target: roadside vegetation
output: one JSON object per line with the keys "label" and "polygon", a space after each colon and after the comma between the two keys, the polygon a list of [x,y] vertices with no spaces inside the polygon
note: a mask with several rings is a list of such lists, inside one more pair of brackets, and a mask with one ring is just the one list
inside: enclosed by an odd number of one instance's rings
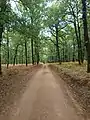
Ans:
{"label": "roadside vegetation", "polygon": [[84,62],[84,64],[80,66],[77,62],[73,63],[73,62],[68,63],[66,62],[67,63],[62,63],[62,65],[57,64],[59,63],[55,64],[57,63],[51,64],[49,66],[51,70],[52,70],[64,80],[66,84],[67,84],[69,88],[72,92],[73,98],[78,102],[82,109],[86,118],[89,116],[90,118],[90,74],[88,73],[86,73],[86,62]]}
{"label": "roadside vegetation", "polygon": [[38,71],[40,67],[41,69],[41,65],[38,66],[34,65],[35,66],[30,65],[27,67],[24,66],[26,65],[20,65],[18,66],[13,67],[11,66],[10,65],[9,69],[7,69],[5,68],[2,76],[0,76],[0,116],[1,114],[4,115],[12,109],[12,105],[13,105],[15,101],[17,101],[20,96],[24,92],[28,85],[28,83],[31,79],[33,75],[37,72],[37,69]]}
{"label": "roadside vegetation", "polygon": [[[0,89],[4,99],[2,101],[2,95],[0,95],[0,103],[7,100],[5,96],[8,94],[7,89],[13,90],[17,85],[17,89],[18,88],[23,79],[22,79],[26,74],[31,73],[33,69],[39,68],[39,63],[49,63],[51,68],[57,72],[73,89],[77,95],[77,101],[82,105],[85,110],[89,112],[90,108],[90,38],[90,0],[0,0]],[[16,81],[19,79],[21,81]],[[0,106],[1,110],[3,108]]]}

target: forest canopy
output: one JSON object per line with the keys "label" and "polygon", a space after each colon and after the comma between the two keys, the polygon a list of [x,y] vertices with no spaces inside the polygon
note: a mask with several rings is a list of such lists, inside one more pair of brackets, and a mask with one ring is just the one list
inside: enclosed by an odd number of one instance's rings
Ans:
{"label": "forest canopy", "polygon": [[90,1],[88,0],[35,0],[0,0],[0,73],[2,72],[1,69],[1,65],[7,64],[7,69],[9,66],[9,64],[26,64],[26,66],[29,64],[39,64],[39,62],[59,62],[60,64],[63,62],[78,61],[79,65],[83,64],[84,60],[87,61],[87,72],[90,72],[90,39],[89,41],[90,33]]}

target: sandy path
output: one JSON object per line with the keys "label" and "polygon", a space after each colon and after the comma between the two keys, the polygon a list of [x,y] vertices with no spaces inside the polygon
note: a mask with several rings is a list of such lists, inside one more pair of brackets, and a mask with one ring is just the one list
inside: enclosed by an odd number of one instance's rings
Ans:
{"label": "sandy path", "polygon": [[[2,117],[0,120],[83,120],[80,115],[77,115],[77,113],[75,109],[72,104],[66,96],[65,94],[65,90],[63,91],[62,87],[59,87],[63,85],[61,82],[61,85],[56,82],[57,81],[53,74],[51,72],[48,68],[43,68],[37,72],[32,78],[28,84],[28,86],[26,90],[20,99],[18,103],[16,108],[15,109],[13,108],[10,114],[10,115]],[[67,93],[67,90],[66,91]]]}

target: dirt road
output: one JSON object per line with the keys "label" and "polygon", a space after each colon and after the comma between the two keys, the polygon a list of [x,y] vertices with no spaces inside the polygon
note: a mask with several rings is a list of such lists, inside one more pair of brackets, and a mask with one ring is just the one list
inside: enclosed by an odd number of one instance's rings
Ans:
{"label": "dirt road", "polygon": [[67,90],[63,89],[66,88],[62,82],[62,80],[60,80],[60,85],[57,81],[57,79],[48,68],[42,68],[31,78],[33,79],[29,81],[28,86],[26,90],[18,102],[16,102],[14,106],[10,112],[10,114],[6,116],[2,116],[2,118],[0,118],[0,120],[84,120],[77,112],[73,105],[73,104],[69,98],[70,97],[66,95],[67,91]]}

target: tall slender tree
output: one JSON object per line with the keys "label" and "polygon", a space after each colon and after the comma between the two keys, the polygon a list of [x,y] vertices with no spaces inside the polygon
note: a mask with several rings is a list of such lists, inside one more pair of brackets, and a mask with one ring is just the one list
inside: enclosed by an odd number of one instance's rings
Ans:
{"label": "tall slender tree", "polygon": [[86,6],[87,0],[82,0],[82,4],[83,10],[82,8],[83,15],[83,19],[84,33],[84,39],[87,53],[87,64],[88,62],[87,67],[87,72],[90,73],[90,42],[88,32],[87,18],[87,7]]}
{"label": "tall slender tree", "polygon": [[1,66],[1,46],[2,40],[3,36],[2,38],[4,27],[3,29],[4,25],[4,17],[6,10],[6,0],[1,0],[0,3],[0,75],[2,73]]}

